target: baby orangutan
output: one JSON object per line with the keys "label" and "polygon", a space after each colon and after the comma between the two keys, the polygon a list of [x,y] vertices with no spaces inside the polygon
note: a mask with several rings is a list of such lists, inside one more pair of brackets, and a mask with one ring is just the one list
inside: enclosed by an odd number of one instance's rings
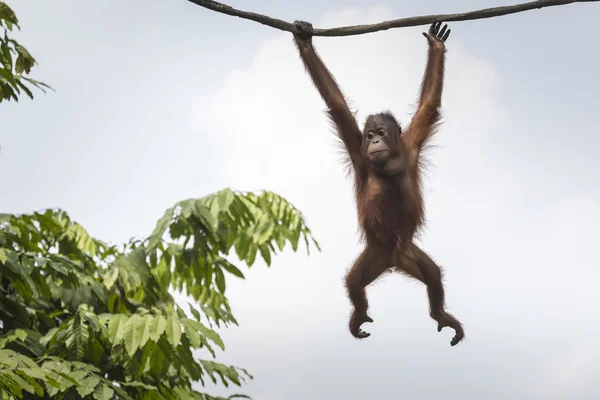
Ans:
{"label": "baby orangutan", "polygon": [[347,160],[353,172],[358,216],[364,242],[366,246],[345,277],[348,295],[354,307],[349,326],[351,334],[360,340],[371,335],[360,328],[363,323],[374,321],[367,315],[368,305],[365,288],[387,270],[393,268],[424,283],[427,287],[431,316],[438,324],[438,332],[444,327],[450,327],[456,332],[450,344],[455,345],[463,339],[464,333],[460,322],[444,309],[444,292],[441,269],[430,257],[413,242],[415,233],[422,227],[424,220],[424,206],[421,185],[422,150],[435,132],[441,116],[440,111],[444,77],[445,43],[451,32],[439,22],[433,24],[427,33],[423,33],[428,42],[428,60],[422,84],[418,108],[409,126],[403,131],[392,113],[386,112],[368,116],[362,133],[334,78],[315,51],[312,43],[313,29],[311,23],[296,21],[293,35],[302,60],[314,84],[328,107],[328,113],[347,152]]}

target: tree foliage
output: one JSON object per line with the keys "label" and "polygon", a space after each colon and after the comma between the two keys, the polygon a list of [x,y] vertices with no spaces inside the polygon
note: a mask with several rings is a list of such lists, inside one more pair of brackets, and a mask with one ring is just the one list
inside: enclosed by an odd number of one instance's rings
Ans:
{"label": "tree foliage", "polygon": [[11,99],[17,101],[22,90],[33,100],[33,94],[29,86],[34,86],[45,92],[44,88],[51,88],[47,85],[23,75],[29,74],[36,62],[26,48],[21,45],[15,40],[9,37],[9,32],[12,32],[14,27],[20,29],[16,15],[8,5],[0,0],[0,103],[5,100],[10,101]]}
{"label": "tree foliage", "polygon": [[[215,359],[217,348],[224,350],[224,344],[215,328],[237,323],[225,296],[227,275],[244,278],[243,272],[228,259],[233,251],[242,262],[251,267],[259,254],[269,266],[273,256],[289,243],[295,252],[301,241],[318,248],[301,214],[288,202],[274,193],[238,193],[228,189],[206,197],[181,201],[165,212],[148,238],[131,240],[122,246],[110,245],[94,238],[62,210],[48,210],[25,215],[0,214],[0,399],[52,398],[57,399],[215,399],[193,389],[192,382],[203,384],[208,380],[225,385],[240,385],[251,376],[244,369],[219,363]],[[183,306],[175,303],[169,289],[181,290],[191,295],[195,302]]]}

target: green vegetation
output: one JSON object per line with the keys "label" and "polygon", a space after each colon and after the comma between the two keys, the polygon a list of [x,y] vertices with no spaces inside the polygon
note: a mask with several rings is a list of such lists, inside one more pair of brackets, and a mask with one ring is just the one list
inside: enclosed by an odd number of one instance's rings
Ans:
{"label": "green vegetation", "polygon": [[16,15],[4,2],[0,1],[0,103],[5,100],[10,101],[11,99],[17,101],[22,90],[33,100],[33,94],[30,88],[26,84],[32,85],[45,92],[43,88],[51,88],[47,85],[23,75],[29,74],[36,62],[29,52],[15,40],[9,37],[9,33],[16,27],[20,29]]}
{"label": "green vegetation", "polygon": [[[213,328],[237,323],[225,296],[227,274],[243,279],[243,272],[225,258],[233,249],[241,261],[251,266],[259,253],[268,265],[274,254],[289,242],[295,252],[301,240],[318,248],[300,213],[284,199],[272,193],[237,193],[227,189],[203,198],[186,200],[167,210],[150,236],[144,240],[132,240],[124,246],[111,246],[96,239],[60,209],[25,215],[0,215],[0,398],[81,399],[214,399],[192,389],[192,382],[219,381],[224,385],[240,385],[250,376],[245,370],[213,361],[216,347],[224,349],[224,343]],[[196,302],[182,307],[174,303],[169,288],[188,292]]]}

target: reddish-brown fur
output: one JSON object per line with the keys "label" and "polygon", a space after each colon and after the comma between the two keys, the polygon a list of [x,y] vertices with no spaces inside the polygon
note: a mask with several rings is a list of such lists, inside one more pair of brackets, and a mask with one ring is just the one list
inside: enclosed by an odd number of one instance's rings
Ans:
{"label": "reddish-brown fur", "polygon": [[[392,114],[388,112],[369,116],[365,124],[364,133],[360,130],[335,80],[316,52],[312,44],[312,27],[309,23],[296,21],[294,36],[301,58],[315,85],[328,107],[329,116],[348,154],[348,163],[354,176],[358,218],[366,246],[346,275],[345,281],[349,297],[354,307],[349,326],[351,333],[358,338],[367,338],[370,334],[359,329],[364,322],[374,322],[367,314],[368,306],[365,288],[387,270],[393,268],[426,284],[430,306],[430,316],[438,322],[438,331],[447,326],[453,328],[456,333],[450,344],[455,345],[463,339],[464,335],[460,322],[444,310],[444,292],[441,269],[427,254],[413,243],[414,235],[422,227],[424,220],[424,205],[421,187],[422,151],[435,132],[441,116],[440,112],[444,73],[445,42],[450,32],[445,25],[440,32],[441,23],[435,23],[425,35],[429,44],[427,65],[422,84],[418,109],[409,127],[403,132]],[[384,160],[376,156],[380,151],[368,152],[372,145],[379,149],[384,148]]]}

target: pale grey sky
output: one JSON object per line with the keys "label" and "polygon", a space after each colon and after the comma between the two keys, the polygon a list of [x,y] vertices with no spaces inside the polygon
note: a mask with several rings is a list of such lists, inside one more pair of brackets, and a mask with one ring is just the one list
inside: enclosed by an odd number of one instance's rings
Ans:
{"label": "pale grey sky", "polygon": [[[322,102],[299,61],[290,35],[258,24],[209,12],[185,1],[50,1],[16,0],[9,2],[20,18],[23,32],[16,35],[40,62],[34,76],[55,87],[56,92],[0,107],[2,122],[0,164],[3,182],[0,204],[1,212],[27,212],[48,207],[63,207],[95,236],[113,243],[148,234],[164,210],[180,199],[200,196],[228,186],[240,190],[274,190],[301,208],[324,251],[307,255],[288,252],[276,258],[271,270],[259,263],[248,272],[246,281],[229,279],[229,295],[241,327],[220,331],[228,348],[218,359],[248,368],[257,378],[240,390],[216,389],[216,393],[244,392],[259,400],[401,398],[414,399],[600,399],[599,291],[600,270],[594,233],[600,221],[600,167],[597,113],[600,82],[595,76],[600,65],[596,25],[600,4],[571,5],[492,19],[451,24],[444,104],[445,122],[436,139],[427,186],[428,223],[421,245],[446,269],[447,301],[451,311],[464,323],[467,337],[458,347],[450,348],[451,329],[439,333],[428,315],[425,287],[393,274],[368,289],[374,323],[367,326],[372,337],[356,342],[347,331],[349,307],[342,283],[344,273],[360,250],[350,181],[344,175]],[[316,47],[359,112],[360,123],[367,113],[390,108],[405,125],[409,121],[425,62],[426,42],[419,27],[345,38],[315,38]],[[462,11],[503,4],[484,0],[400,2],[235,0],[230,5],[289,20],[306,19],[321,27],[373,22],[405,16]]]}

